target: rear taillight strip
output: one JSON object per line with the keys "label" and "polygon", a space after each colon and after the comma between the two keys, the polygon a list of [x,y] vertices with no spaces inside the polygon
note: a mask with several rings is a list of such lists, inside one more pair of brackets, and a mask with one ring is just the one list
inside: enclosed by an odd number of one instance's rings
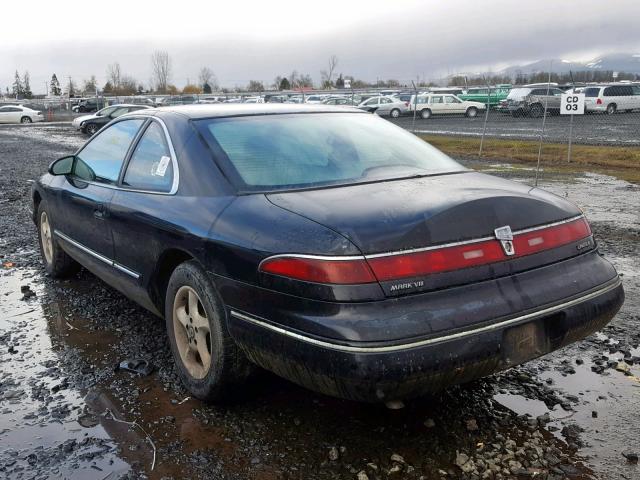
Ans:
{"label": "rear taillight strip", "polygon": [[504,252],[502,245],[495,237],[487,237],[415,249],[362,256],[327,256],[303,254],[281,254],[266,258],[259,264],[259,271],[284,277],[316,283],[335,284],[360,284],[394,280],[450,271],[490,264],[524,256],[565,245],[591,236],[591,229],[582,214],[565,220],[531,228],[520,230],[513,233],[513,245],[515,253],[508,255]]}
{"label": "rear taillight strip", "polygon": [[[382,257],[411,254],[425,251],[436,250],[456,246],[467,245],[491,240],[495,240],[495,236],[488,236],[479,238],[441,244],[425,247],[373,254],[366,255],[366,259],[372,259]],[[580,219],[584,219],[584,215],[579,215],[567,219],[551,223],[525,229],[517,230],[513,232],[514,237],[521,234],[545,229],[573,222]],[[339,257],[330,257],[333,258],[341,258]]]}
{"label": "rear taillight strip", "polygon": [[495,239],[486,240],[447,246],[405,254],[388,256],[368,256],[367,260],[376,277],[380,282],[440,273],[491,264],[525,256],[565,245],[592,236],[587,221],[582,217],[570,221],[557,224],[515,233],[512,242],[513,253],[507,255],[501,243]]}

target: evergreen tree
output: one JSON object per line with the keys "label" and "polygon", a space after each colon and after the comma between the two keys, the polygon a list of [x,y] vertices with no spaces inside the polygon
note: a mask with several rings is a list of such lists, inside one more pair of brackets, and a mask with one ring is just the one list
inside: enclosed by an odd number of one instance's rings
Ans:
{"label": "evergreen tree", "polygon": [[26,71],[23,75],[23,92],[24,98],[29,99],[33,98],[33,94],[30,87],[30,78],[29,73],[30,72]]}
{"label": "evergreen tree", "polygon": [[335,83],[336,88],[341,89],[343,89],[345,84],[342,74],[340,74]]}
{"label": "evergreen tree", "polygon": [[24,94],[22,81],[19,74],[17,70],[16,69],[14,82],[12,86],[12,93],[15,98],[19,98]]}
{"label": "evergreen tree", "polygon": [[204,83],[203,88],[203,93],[207,94],[211,94],[212,93],[212,89],[209,83]]}
{"label": "evergreen tree", "polygon": [[279,85],[278,84],[278,89],[282,91],[283,90],[289,90],[291,89],[291,85],[289,81],[286,77],[285,77],[281,79]]}
{"label": "evergreen tree", "polygon": [[53,96],[60,96],[62,92],[60,85],[60,84],[55,73],[54,73],[51,78],[50,85],[50,95]]}

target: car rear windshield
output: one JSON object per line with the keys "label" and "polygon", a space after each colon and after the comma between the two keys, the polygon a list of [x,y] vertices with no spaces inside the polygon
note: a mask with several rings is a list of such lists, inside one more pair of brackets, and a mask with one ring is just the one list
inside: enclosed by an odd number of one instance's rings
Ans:
{"label": "car rear windshield", "polygon": [[598,97],[599,95],[600,89],[599,87],[597,88],[586,88],[584,91],[586,97]]}
{"label": "car rear windshield", "polygon": [[340,184],[349,184],[450,172],[463,171],[463,167],[444,154],[409,132],[373,115],[361,113],[309,113],[249,116],[200,120],[195,123],[209,144],[225,173],[241,190],[260,191],[317,187]]}
{"label": "car rear windshield", "polygon": [[507,97],[508,99],[517,100],[523,99],[525,97],[531,92],[531,88],[513,88],[509,93]]}

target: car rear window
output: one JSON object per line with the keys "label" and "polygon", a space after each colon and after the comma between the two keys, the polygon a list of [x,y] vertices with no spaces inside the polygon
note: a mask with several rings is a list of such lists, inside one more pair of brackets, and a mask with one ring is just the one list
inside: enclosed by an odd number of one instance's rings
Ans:
{"label": "car rear window", "polygon": [[600,88],[586,88],[584,91],[585,96],[593,98],[593,97],[597,97],[599,96]]}
{"label": "car rear window", "polygon": [[510,99],[514,100],[518,100],[522,99],[527,96],[531,92],[531,88],[513,88],[509,93],[507,98]]}
{"label": "car rear window", "polygon": [[200,120],[195,123],[208,142],[228,177],[242,190],[273,190],[356,183],[464,170],[464,168],[444,154],[409,132],[373,115],[354,113],[320,113],[316,114],[298,114],[251,116]]}

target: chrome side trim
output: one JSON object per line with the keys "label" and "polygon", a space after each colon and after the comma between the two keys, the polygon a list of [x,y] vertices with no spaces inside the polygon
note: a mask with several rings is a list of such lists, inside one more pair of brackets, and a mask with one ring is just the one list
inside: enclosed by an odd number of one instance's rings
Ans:
{"label": "chrome side trim", "polygon": [[[496,236],[488,236],[479,238],[418,248],[381,253],[356,256],[331,256],[307,254],[298,254],[292,253],[271,255],[260,262],[259,269],[264,262],[276,258],[303,258],[336,261],[344,261],[355,260],[372,259],[384,257],[410,254],[423,252],[445,248],[466,245],[470,245],[486,241],[496,240]],[[567,219],[535,227],[519,230],[513,232],[513,236],[515,236],[564,224],[569,223],[584,217],[582,214]]]}
{"label": "chrome side trim", "polygon": [[320,347],[343,352],[364,354],[393,352],[426,346],[458,339],[473,335],[492,331],[515,325],[574,306],[609,292],[619,287],[623,281],[618,277],[603,287],[575,299],[497,323],[448,335],[402,344],[386,346],[375,346],[363,347],[343,345],[324,340],[320,340],[272,324],[252,316],[233,310],[229,313],[234,317],[283,335]]}
{"label": "chrome side trim", "polygon": [[136,279],[140,278],[139,274],[117,263],[111,259],[105,256],[100,254],[78,242],[69,237],[58,230],[54,230],[54,234],[70,244],[95,258],[116,269]]}

